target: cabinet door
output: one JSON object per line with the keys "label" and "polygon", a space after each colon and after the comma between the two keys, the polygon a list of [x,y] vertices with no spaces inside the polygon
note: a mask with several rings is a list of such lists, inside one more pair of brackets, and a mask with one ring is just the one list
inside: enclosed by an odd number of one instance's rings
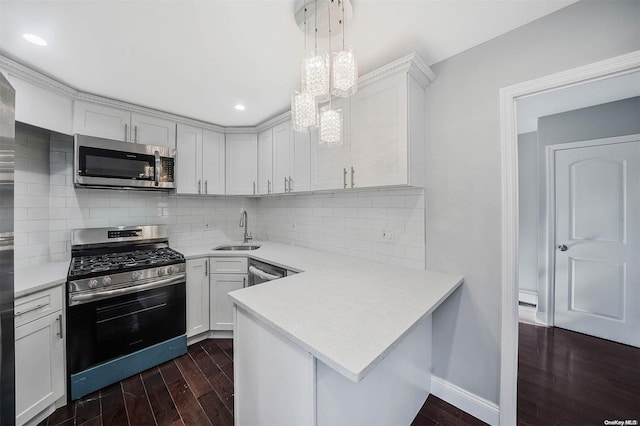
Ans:
{"label": "cabinet door", "polygon": [[258,194],[269,194],[273,192],[273,130],[272,128],[258,134]]}
{"label": "cabinet door", "polygon": [[203,130],[202,151],[202,168],[203,190],[204,194],[225,195],[225,134],[208,130]]}
{"label": "cabinet door", "polygon": [[229,292],[240,289],[246,286],[248,276],[245,274],[211,274],[211,293],[210,330],[233,330],[233,304],[231,300],[228,296]]}
{"label": "cabinet door", "polygon": [[16,391],[16,424],[21,426],[64,395],[65,390],[64,355],[63,357],[64,344],[61,332],[64,326],[62,322],[62,311],[56,312],[16,328],[15,333],[15,369]]}
{"label": "cabinet door", "polygon": [[202,192],[202,130],[198,128],[186,125],[178,124],[177,129],[176,175],[176,193],[183,194],[197,194]]}
{"label": "cabinet door", "polygon": [[257,134],[228,134],[226,137],[226,194],[231,195],[256,195],[257,191]]}
{"label": "cabinet door", "polygon": [[176,123],[168,120],[136,113],[131,113],[131,141],[142,144],[161,146],[169,148],[176,148]]}
{"label": "cabinet door", "polygon": [[361,89],[352,97],[351,126],[351,165],[354,169],[354,187],[365,187],[408,184],[407,165],[408,158],[407,111],[407,76],[403,73],[380,80]]}
{"label": "cabinet door", "polygon": [[186,295],[187,325],[187,337],[191,337],[209,330],[209,282],[208,259],[195,259],[186,261]]}
{"label": "cabinet door", "polygon": [[311,190],[336,189],[341,189],[349,186],[349,173],[344,177],[344,170],[349,171],[350,163],[350,112],[348,98],[339,98],[332,101],[334,108],[342,109],[343,122],[342,131],[342,139],[343,145],[334,147],[321,146],[316,143],[311,147]]}
{"label": "cabinet door", "polygon": [[131,113],[127,111],[101,105],[77,101],[74,104],[74,133],[78,133],[93,136],[123,141],[130,141],[130,129]]}
{"label": "cabinet door", "polygon": [[290,169],[291,155],[291,122],[285,122],[273,128],[274,138],[273,156],[274,178],[274,193],[282,193],[289,192],[289,187],[288,182],[292,174]]}
{"label": "cabinet door", "polygon": [[293,180],[291,189],[295,192],[307,191],[311,190],[310,180],[311,176],[310,167],[311,144],[316,142],[316,132],[304,133],[292,132],[292,145],[291,150],[293,159],[290,168],[292,168]]}

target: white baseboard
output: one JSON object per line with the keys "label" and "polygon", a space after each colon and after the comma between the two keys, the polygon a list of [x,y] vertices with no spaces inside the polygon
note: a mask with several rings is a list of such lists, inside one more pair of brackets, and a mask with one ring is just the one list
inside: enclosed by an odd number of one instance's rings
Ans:
{"label": "white baseboard", "polygon": [[537,306],[538,304],[538,296],[537,292],[525,290],[519,290],[518,294],[518,298],[519,302],[523,302],[529,304],[531,304]]}
{"label": "white baseboard", "polygon": [[496,404],[478,396],[447,381],[438,377],[431,375],[431,393],[439,398],[477,418],[487,423],[492,426],[499,426],[499,406]]}

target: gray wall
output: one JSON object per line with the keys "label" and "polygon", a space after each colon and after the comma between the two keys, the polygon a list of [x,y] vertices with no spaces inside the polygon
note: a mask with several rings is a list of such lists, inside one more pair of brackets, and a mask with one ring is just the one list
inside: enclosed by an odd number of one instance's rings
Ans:
{"label": "gray wall", "polygon": [[538,219],[539,215],[538,202],[538,155],[537,132],[531,132],[518,135],[518,158],[519,210],[519,232],[518,257],[519,261],[518,278],[519,290],[538,293]]}
{"label": "gray wall", "polygon": [[609,58],[640,49],[640,2],[635,1],[582,1],[433,66],[438,78],[426,91],[426,126],[427,130],[426,177],[427,218],[426,227],[427,267],[465,275],[465,284],[434,313],[433,334],[433,374],[490,401],[499,401],[501,286],[501,177],[499,89],[514,84]]}
{"label": "gray wall", "polygon": [[545,170],[546,158],[545,149],[549,145],[627,135],[640,133],[640,97],[626,99],[538,118],[538,182],[538,241],[542,242],[538,247],[538,270],[541,271],[538,287],[538,312],[540,316],[548,311],[549,299],[547,277],[547,258],[546,249],[549,245],[546,229],[547,212],[546,193],[546,175]]}

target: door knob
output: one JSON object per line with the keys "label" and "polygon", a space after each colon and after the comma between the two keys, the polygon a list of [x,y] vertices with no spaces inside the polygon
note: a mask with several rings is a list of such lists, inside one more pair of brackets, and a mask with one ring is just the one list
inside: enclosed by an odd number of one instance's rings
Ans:
{"label": "door knob", "polygon": [[557,247],[560,251],[564,251],[563,252],[568,250],[568,249],[567,245],[561,244]]}

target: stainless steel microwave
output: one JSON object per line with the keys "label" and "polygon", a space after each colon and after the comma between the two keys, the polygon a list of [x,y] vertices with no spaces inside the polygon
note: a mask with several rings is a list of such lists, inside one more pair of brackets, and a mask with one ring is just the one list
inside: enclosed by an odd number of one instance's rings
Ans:
{"label": "stainless steel microwave", "polygon": [[78,134],[74,134],[74,186],[103,187],[148,190],[169,190],[175,188],[175,149],[150,145],[146,145],[124,142]]}

